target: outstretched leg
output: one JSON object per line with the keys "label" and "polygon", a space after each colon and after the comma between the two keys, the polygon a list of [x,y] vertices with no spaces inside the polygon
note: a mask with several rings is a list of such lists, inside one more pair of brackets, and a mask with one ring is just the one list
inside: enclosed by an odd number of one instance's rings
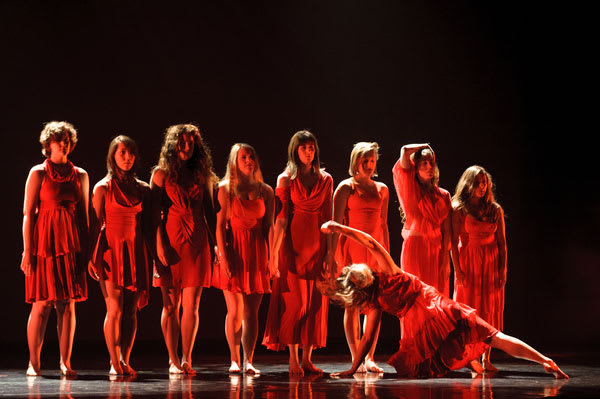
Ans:
{"label": "outstretched leg", "polygon": [[553,360],[545,356],[524,342],[514,337],[513,337],[500,332],[492,338],[491,345],[492,347],[500,349],[514,357],[529,360],[541,364],[548,373],[554,374],[555,378],[569,378],[556,364]]}

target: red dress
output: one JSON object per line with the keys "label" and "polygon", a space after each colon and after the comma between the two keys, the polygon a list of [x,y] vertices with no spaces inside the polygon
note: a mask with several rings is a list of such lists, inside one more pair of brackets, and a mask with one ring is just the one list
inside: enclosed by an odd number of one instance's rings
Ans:
{"label": "red dress", "polygon": [[310,192],[305,188],[298,178],[291,180],[289,187],[276,187],[276,195],[282,206],[277,218],[288,218],[288,227],[279,254],[279,264],[280,278],[274,278],[263,344],[273,350],[281,350],[291,344],[299,344],[303,347],[309,345],[316,347],[324,347],[326,343],[328,308],[328,301],[315,286],[315,279],[323,273],[323,263],[327,247],[326,236],[320,232],[320,225],[332,217],[332,202],[333,180],[328,173],[321,171],[321,176]]}
{"label": "red dress", "polygon": [[59,175],[50,161],[46,160],[43,165],[44,169],[44,175],[39,194],[39,200],[32,242],[34,262],[31,275],[25,277],[25,288],[26,302],[66,300],[83,301],[87,299],[87,290],[85,261],[80,256],[81,249],[80,237],[76,217],[76,208],[82,196],[79,174],[76,168],[69,161],[70,171],[66,176]]}
{"label": "red dress", "polygon": [[255,199],[243,199],[233,196],[230,202],[230,221],[232,240],[229,255],[231,279],[217,266],[213,269],[212,283],[213,287],[237,293],[250,294],[262,294],[271,292],[270,281],[267,268],[268,262],[268,249],[267,240],[263,233],[263,219],[266,210],[264,198],[260,197]]}
{"label": "red dress", "polygon": [[[388,221],[382,220],[383,193],[380,191],[386,186],[382,185],[377,185],[377,197],[369,196],[364,193],[360,192],[351,179],[351,194],[348,196],[346,209],[343,224],[348,226],[368,233],[388,250],[384,237],[384,231],[382,227]],[[339,240],[336,255],[336,260],[338,267],[338,275],[343,267],[357,263],[364,263],[371,267],[376,269],[376,261],[368,249],[364,246],[347,237],[342,235]]]}
{"label": "red dress", "polygon": [[455,300],[467,304],[476,309],[479,316],[501,331],[503,327],[504,290],[500,283],[500,273],[498,251],[498,244],[496,238],[496,222],[481,221],[468,214],[463,219],[459,233],[459,241],[458,248],[460,264],[466,280],[466,287],[455,283],[455,289],[454,296]]}
{"label": "red dress", "polygon": [[440,256],[442,244],[442,236],[441,225],[448,216],[451,208],[450,192],[436,186],[433,193],[428,193],[420,186],[415,177],[414,164],[407,170],[403,169],[398,159],[393,169],[393,177],[396,191],[406,218],[402,232],[402,236],[404,240],[401,256],[401,266],[404,271],[416,275],[424,282],[435,287],[444,294],[449,296],[449,281],[441,278],[440,274],[441,264]]}
{"label": "red dress", "polygon": [[96,268],[102,272],[102,279],[108,280],[120,287],[141,293],[138,305],[140,309],[148,303],[151,273],[150,262],[150,257],[143,231],[143,215],[149,209],[143,209],[144,202],[140,199],[134,202],[123,193],[115,179],[110,179],[107,183],[107,189],[105,195],[105,220],[104,230],[98,240],[93,259],[95,260],[103,248],[102,239],[106,240],[102,261],[102,267]]}
{"label": "red dress", "polygon": [[159,273],[160,277],[154,279],[153,286],[173,287],[181,289],[187,287],[209,287],[211,282],[211,258],[208,235],[207,224],[204,217],[203,196],[205,192],[204,187],[196,185],[186,189],[166,178],[165,182],[164,203],[162,221],[165,225],[168,239],[170,244],[180,258],[178,262],[162,269]]}
{"label": "red dress", "polygon": [[455,370],[464,367],[471,361],[479,358],[489,346],[491,338],[499,332],[478,316],[475,310],[465,305],[449,299],[434,288],[422,282],[416,277],[408,273],[401,272],[394,275],[382,275],[379,279],[377,289],[371,304],[399,318],[408,317],[417,322],[410,324],[411,332],[402,335],[399,349],[387,362],[396,369],[398,375],[404,377],[435,377],[442,376],[450,370]]}

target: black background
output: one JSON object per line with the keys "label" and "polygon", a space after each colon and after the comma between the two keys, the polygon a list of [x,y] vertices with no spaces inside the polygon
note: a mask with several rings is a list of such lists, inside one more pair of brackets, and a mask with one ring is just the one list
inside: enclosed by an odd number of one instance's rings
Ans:
{"label": "black background", "polygon": [[[592,43],[588,9],[517,3],[368,1],[306,2],[292,6],[279,2],[222,2],[153,6],[149,2],[65,1],[26,2],[5,0],[0,6],[3,164],[7,185],[1,200],[4,211],[2,248],[5,258],[1,299],[2,340],[5,345],[26,350],[25,330],[30,305],[23,303],[24,291],[20,262],[23,189],[29,168],[43,160],[37,138],[45,121],[68,120],[79,130],[80,141],[70,159],[89,172],[91,187],[105,175],[105,154],[111,138],[123,132],[138,141],[143,165],[138,174],[145,181],[158,156],[164,129],[174,123],[197,122],[212,150],[216,171],[222,177],[229,148],[234,142],[249,142],[258,150],[266,183],[274,184],[285,163],[288,140],[295,131],[308,127],[319,139],[322,163],[337,183],[346,177],[350,150],[356,141],[377,141],[382,146],[378,178],[391,188],[389,222],[393,258],[399,260],[402,239],[398,205],[390,172],[403,144],[429,141],[435,150],[441,171],[440,186],[452,192],[463,169],[475,163],[486,167],[495,179],[498,199],[505,209],[509,260],[506,292],[505,331],[547,351],[596,350],[600,331],[598,290],[600,273],[598,183],[592,133],[598,131],[590,113],[596,111],[588,55],[598,51]],[[226,355],[224,331],[225,303],[219,290],[207,289],[201,302],[198,352],[207,349],[201,342],[216,342]],[[105,307],[97,284],[89,278],[89,301],[77,305],[78,319],[74,357],[79,343],[101,341]],[[138,340],[161,342],[159,291],[153,289],[151,305],[140,313]],[[385,318],[380,353],[392,353],[399,332],[395,319]],[[329,346],[344,348],[340,310],[331,308]],[[261,335],[268,300],[265,296],[261,310]],[[56,342],[52,319],[46,339]]]}

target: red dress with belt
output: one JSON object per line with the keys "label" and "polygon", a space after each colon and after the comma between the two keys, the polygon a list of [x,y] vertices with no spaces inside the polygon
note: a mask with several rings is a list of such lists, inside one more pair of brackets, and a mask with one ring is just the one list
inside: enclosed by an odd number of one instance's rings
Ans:
{"label": "red dress with belt", "polygon": [[164,223],[169,243],[179,257],[179,261],[159,271],[160,277],[154,279],[153,286],[173,287],[181,289],[188,287],[209,287],[211,283],[211,255],[210,251],[207,225],[204,217],[203,196],[207,193],[202,185],[196,184],[186,189],[167,178],[165,184],[163,207],[162,214],[162,223]]}
{"label": "red dress with belt", "polygon": [[455,283],[454,299],[477,309],[479,316],[501,331],[503,326],[504,290],[500,283],[500,272],[498,250],[498,243],[496,239],[497,223],[479,220],[468,214],[463,217],[463,222],[460,227],[458,249],[461,268],[465,276],[464,285]]}
{"label": "red dress with belt", "polygon": [[43,163],[44,175],[40,188],[38,205],[32,243],[33,247],[32,274],[25,277],[25,288],[26,302],[66,300],[83,301],[87,299],[87,288],[85,260],[81,258],[82,243],[80,241],[80,233],[76,217],[76,208],[82,198],[82,194],[79,173],[72,163],[68,162],[69,172],[61,176],[57,171],[51,161],[47,160]]}
{"label": "red dress with belt", "polygon": [[332,203],[333,179],[328,173],[321,171],[321,176],[311,191],[304,187],[298,178],[291,180],[289,187],[276,187],[276,196],[282,207],[276,218],[288,218],[288,225],[279,254],[279,264],[280,278],[274,278],[263,344],[273,350],[283,350],[287,345],[296,344],[303,346],[324,347],[326,343],[328,308],[328,301],[316,287],[315,280],[323,273],[323,264],[327,248],[326,236],[320,232],[320,225],[332,217]]}

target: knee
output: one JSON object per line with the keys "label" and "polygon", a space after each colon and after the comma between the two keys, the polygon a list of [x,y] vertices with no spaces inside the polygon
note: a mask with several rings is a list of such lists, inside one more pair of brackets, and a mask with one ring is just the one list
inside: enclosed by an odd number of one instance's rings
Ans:
{"label": "knee", "polygon": [[174,305],[170,304],[166,305],[163,305],[163,309],[162,311],[164,316],[167,317],[171,318],[176,316],[177,314],[177,309]]}

